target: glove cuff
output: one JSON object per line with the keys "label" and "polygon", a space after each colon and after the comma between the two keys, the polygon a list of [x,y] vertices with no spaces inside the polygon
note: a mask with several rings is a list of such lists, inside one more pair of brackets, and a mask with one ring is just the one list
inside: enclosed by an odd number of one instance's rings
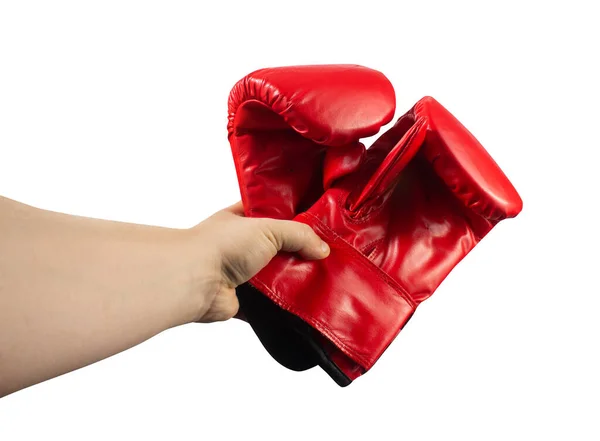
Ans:
{"label": "glove cuff", "polygon": [[[292,254],[280,253],[258,274],[251,280],[251,284],[278,306],[301,320],[316,332],[310,337],[311,343],[323,349],[328,360],[316,360],[338,384],[343,385],[335,375],[336,368],[352,380],[371,368],[413,314],[416,306],[406,290],[346,241],[309,213],[303,213],[295,219],[308,224],[329,244],[331,251],[327,259],[311,261],[301,260]],[[283,364],[282,357],[271,354]],[[324,274],[336,274],[335,279]],[[323,280],[332,281],[324,285]]]}

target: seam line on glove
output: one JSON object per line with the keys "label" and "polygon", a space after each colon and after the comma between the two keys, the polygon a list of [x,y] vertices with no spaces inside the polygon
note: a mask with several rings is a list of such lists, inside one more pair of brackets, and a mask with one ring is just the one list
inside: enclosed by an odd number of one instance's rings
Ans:
{"label": "seam line on glove", "polygon": [[[366,258],[367,257],[348,242],[324,224],[315,216],[311,213],[305,212],[299,215],[299,217],[304,216],[310,217],[315,222],[317,227],[338,240],[342,242],[351,250],[357,253],[361,259],[357,260],[358,263],[370,270],[375,271],[379,279],[392,287],[412,308],[416,308],[416,304],[405,288],[395,281],[386,273]],[[348,250],[339,250],[349,254]]]}

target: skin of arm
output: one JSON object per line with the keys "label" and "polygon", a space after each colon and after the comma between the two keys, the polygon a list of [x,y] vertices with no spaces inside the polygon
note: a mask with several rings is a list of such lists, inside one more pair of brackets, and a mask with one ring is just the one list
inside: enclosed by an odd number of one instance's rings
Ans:
{"label": "skin of arm", "polygon": [[95,362],[136,345],[169,328],[192,322],[207,322],[227,320],[235,315],[239,309],[234,287],[248,280],[269,262],[279,250],[295,252],[308,259],[319,259],[328,256],[329,248],[307,225],[290,221],[244,218],[241,203],[219,212],[191,229],[174,229],[131,224],[73,216],[39,209],[0,196],[0,397],[37,383]]}

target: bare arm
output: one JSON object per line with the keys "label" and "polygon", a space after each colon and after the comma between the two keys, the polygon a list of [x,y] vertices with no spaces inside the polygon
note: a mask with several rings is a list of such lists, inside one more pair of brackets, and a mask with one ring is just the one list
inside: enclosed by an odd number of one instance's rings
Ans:
{"label": "bare arm", "polygon": [[307,258],[323,258],[329,252],[310,228],[294,222],[242,218],[239,205],[221,211],[192,229],[181,230],[137,225],[78,217],[41,210],[0,197],[0,397],[28,386],[97,361],[131,347],[171,327],[194,321],[226,320],[236,314],[238,306],[234,289],[261,269],[281,249],[299,252]]}

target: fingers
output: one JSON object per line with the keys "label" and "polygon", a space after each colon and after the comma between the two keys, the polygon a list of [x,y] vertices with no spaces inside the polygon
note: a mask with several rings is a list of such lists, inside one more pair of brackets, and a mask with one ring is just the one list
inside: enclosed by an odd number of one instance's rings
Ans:
{"label": "fingers", "polygon": [[330,251],[329,246],[315,233],[311,227],[305,224],[293,221],[289,221],[268,219],[264,219],[266,226],[270,233],[267,237],[271,237],[278,251],[297,252],[303,257],[310,260],[322,259],[328,256]]}

